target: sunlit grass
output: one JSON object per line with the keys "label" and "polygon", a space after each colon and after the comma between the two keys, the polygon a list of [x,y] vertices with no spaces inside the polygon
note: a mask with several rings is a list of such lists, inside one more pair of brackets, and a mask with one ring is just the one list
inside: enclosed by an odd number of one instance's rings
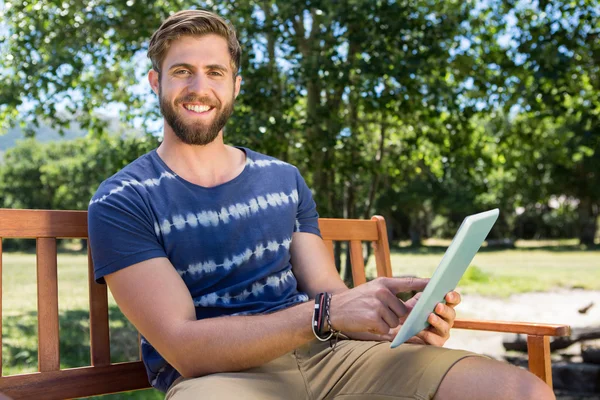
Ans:
{"label": "sunlit grass", "polygon": [[[591,290],[600,290],[600,251],[586,250],[579,250],[577,246],[571,246],[562,242],[556,248],[547,246],[547,242],[542,242],[538,246],[530,243],[526,247],[521,244],[516,249],[500,250],[491,250],[483,249],[475,256],[470,268],[476,266],[481,276],[487,279],[469,279],[469,269],[458,285],[462,294],[474,293],[482,295],[507,297],[512,294],[535,291],[550,291],[557,288],[581,288]],[[394,249],[391,254],[392,268],[394,276],[403,276],[407,275],[430,278],[443,256],[449,241],[440,243],[435,247],[426,247],[415,249],[404,247]],[[370,259],[367,268],[367,275],[376,276],[374,260]]]}

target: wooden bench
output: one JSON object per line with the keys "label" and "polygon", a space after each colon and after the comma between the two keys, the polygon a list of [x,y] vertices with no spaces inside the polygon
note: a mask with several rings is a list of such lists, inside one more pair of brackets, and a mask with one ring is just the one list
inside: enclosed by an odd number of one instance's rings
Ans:
{"label": "wooden bench", "polygon": [[[38,372],[0,377],[0,392],[14,399],[60,399],[81,397],[141,389],[150,387],[142,361],[125,362],[113,364],[110,360],[107,287],[94,282],[92,261],[88,250],[88,273],[90,320],[90,365],[85,367],[61,369],[59,355],[59,323],[57,265],[57,238],[87,238],[87,211],[61,211],[0,209],[0,238],[35,238],[37,243],[38,333]],[[356,285],[366,282],[363,257],[362,242],[373,242],[378,276],[393,276],[385,223],[382,217],[376,216],[369,220],[320,219],[319,223],[324,240],[333,257],[333,241],[349,241],[353,280]],[[552,387],[549,341],[550,336],[569,336],[570,326],[513,322],[457,320],[454,328],[517,333],[526,334],[528,338],[529,369]],[[0,287],[1,291],[2,248],[0,240]]]}

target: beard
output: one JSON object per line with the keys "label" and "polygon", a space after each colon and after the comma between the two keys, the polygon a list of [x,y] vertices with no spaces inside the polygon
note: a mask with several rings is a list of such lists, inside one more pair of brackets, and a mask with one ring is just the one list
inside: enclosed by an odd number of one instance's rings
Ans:
{"label": "beard", "polygon": [[[195,96],[191,94],[177,99],[172,103],[162,96],[162,89],[159,92],[159,99],[160,111],[167,123],[182,142],[189,145],[200,145],[204,146],[213,142],[225,125],[233,112],[233,109],[235,97],[233,95],[230,102],[223,104],[219,100],[206,97]],[[208,124],[202,121],[198,121],[186,122],[178,110],[178,106],[183,103],[200,103],[214,108],[215,116],[212,121]]]}

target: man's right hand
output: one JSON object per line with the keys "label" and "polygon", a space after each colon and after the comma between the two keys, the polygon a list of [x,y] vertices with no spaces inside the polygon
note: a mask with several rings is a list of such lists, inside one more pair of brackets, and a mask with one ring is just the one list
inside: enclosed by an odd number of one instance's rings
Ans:
{"label": "man's right hand", "polygon": [[330,311],[330,318],[333,329],[348,333],[368,332],[381,335],[389,334],[390,330],[398,326],[412,308],[407,306],[401,300],[396,297],[397,292],[422,291],[430,279],[414,278],[378,278],[367,283],[334,295],[331,300]]}

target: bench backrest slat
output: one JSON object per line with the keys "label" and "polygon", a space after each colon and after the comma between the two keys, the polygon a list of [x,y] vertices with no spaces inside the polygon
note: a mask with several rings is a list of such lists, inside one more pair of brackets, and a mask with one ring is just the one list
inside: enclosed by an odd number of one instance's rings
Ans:
{"label": "bench backrest slat", "polygon": [[353,283],[355,287],[366,282],[366,276],[365,276],[363,252],[362,243],[360,240],[350,240],[350,254],[352,269]]}
{"label": "bench backrest slat", "polygon": [[319,218],[319,225],[321,233],[324,240],[343,241],[357,240],[368,241],[377,241],[379,238],[377,225],[376,221],[371,220],[341,219]]}
{"label": "bench backrest slat", "polygon": [[38,238],[43,237],[66,238],[87,238],[87,211],[81,211],[38,210],[24,210],[2,209],[0,221],[0,237],[7,238]]}
{"label": "bench backrest slat", "polygon": [[392,271],[390,251],[385,220],[382,216],[375,215],[370,219],[375,222],[378,236],[378,240],[373,242],[377,272],[377,276],[384,277],[393,277]]}
{"label": "bench backrest slat", "polygon": [[55,238],[37,238],[37,273],[38,305],[38,367],[40,372],[55,371],[60,369],[59,345],[58,291],[57,266],[57,247]]}
{"label": "bench backrest slat", "polygon": [[109,318],[108,313],[108,294],[106,285],[96,284],[94,277],[94,271],[91,250],[88,242],[88,281],[90,314],[90,354],[92,366],[105,366],[110,364]]}

